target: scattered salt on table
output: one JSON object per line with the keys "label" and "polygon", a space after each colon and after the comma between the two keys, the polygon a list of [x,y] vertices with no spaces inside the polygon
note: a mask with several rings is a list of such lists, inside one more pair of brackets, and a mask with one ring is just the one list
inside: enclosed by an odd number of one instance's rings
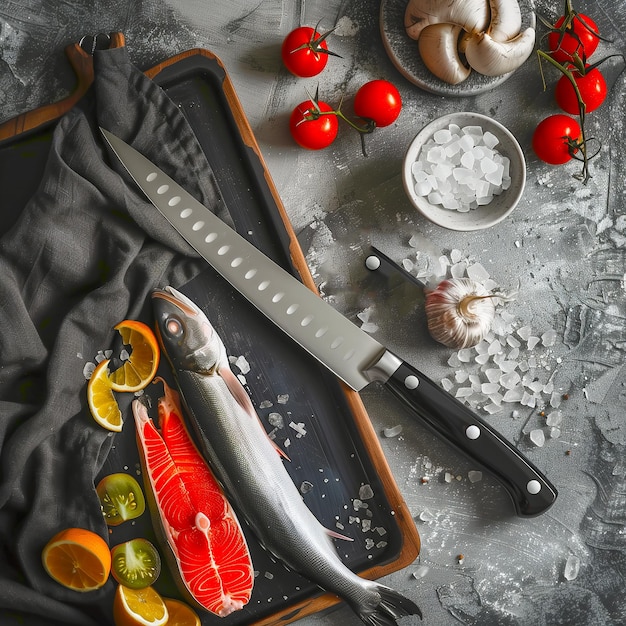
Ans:
{"label": "scattered salt on table", "polygon": [[277,428],[283,428],[284,426],[284,422],[283,418],[280,414],[275,412],[271,412],[268,416],[268,422],[273,426]]}
{"label": "scattered salt on table", "polygon": [[550,329],[542,334],[541,339],[542,344],[547,347],[550,347],[554,345],[556,341],[556,330]]}
{"label": "scattered salt on table", "polygon": [[95,363],[91,362],[87,362],[84,367],[83,370],[83,374],[85,379],[89,380],[91,377],[96,366]]}
{"label": "scattered salt on table", "polygon": [[565,563],[564,572],[564,578],[569,581],[576,579],[579,573],[580,563],[580,559],[573,555],[569,555]]}
{"label": "scattered salt on table", "polygon": [[365,500],[373,498],[374,494],[373,490],[369,484],[365,484],[360,487],[359,492],[359,497],[361,500]]}
{"label": "scattered salt on table", "polygon": [[542,447],[545,443],[545,435],[542,429],[534,429],[529,432],[529,437],[532,443],[538,447]]}
{"label": "scattered salt on table", "polygon": [[384,437],[389,438],[395,437],[399,435],[402,431],[403,429],[401,425],[396,425],[396,426],[383,429],[383,433]]}
{"label": "scattered salt on table", "polygon": [[417,580],[422,578],[426,576],[429,570],[429,566],[421,565],[423,566],[419,566],[412,574],[412,577]]}
{"label": "scattered salt on table", "polygon": [[549,413],[546,417],[546,425],[553,427],[558,426],[562,423],[563,416],[560,410],[556,410]]}
{"label": "scattered salt on table", "polygon": [[468,478],[472,484],[473,483],[478,482],[482,480],[482,476],[483,476],[482,472],[477,470],[470,470],[468,473]]}
{"label": "scattered salt on table", "polygon": [[305,435],[306,435],[307,431],[306,432],[305,424],[301,422],[297,423],[296,423],[292,421],[288,425],[295,431],[297,432],[296,437],[299,438]]}

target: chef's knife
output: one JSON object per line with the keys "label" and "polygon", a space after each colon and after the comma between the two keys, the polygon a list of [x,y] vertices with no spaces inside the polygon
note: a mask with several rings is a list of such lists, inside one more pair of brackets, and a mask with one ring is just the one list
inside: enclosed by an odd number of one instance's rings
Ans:
{"label": "chef's knife", "polygon": [[267,317],[354,390],[359,391],[371,382],[381,382],[411,409],[412,413],[452,444],[499,479],[512,497],[518,516],[534,516],[546,511],[555,502],[557,491],[535,466],[489,425],[414,367],[405,362],[359,328],[289,273],[275,263],[216,216],[140,153],[110,132],[101,129],[111,148],[145,195],[183,237],[208,263]]}

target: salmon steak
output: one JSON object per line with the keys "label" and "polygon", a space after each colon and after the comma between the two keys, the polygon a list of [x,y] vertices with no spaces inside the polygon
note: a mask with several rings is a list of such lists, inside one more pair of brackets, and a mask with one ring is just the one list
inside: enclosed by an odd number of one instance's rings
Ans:
{"label": "salmon steak", "polygon": [[141,400],[132,401],[138,445],[154,524],[163,541],[172,572],[185,596],[200,607],[220,617],[224,617],[246,605],[251,597],[254,580],[254,572],[247,543],[236,515],[213,473],[199,452],[184,423],[178,394],[163,381],[164,395],[158,402],[159,432]]}

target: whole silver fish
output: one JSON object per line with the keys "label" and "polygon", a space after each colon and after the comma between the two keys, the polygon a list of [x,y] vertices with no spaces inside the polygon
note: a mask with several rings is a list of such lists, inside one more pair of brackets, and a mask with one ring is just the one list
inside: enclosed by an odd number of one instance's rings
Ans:
{"label": "whole silver fish", "polygon": [[326,529],[319,522],[306,505],[284,466],[279,454],[267,435],[245,390],[230,368],[224,344],[203,312],[188,298],[171,287],[153,291],[153,307],[161,346],[171,364],[190,417],[197,429],[205,455],[231,500],[244,517],[263,546],[286,565],[327,591],[336,594],[350,606],[364,623],[377,626],[396,624],[396,619],[406,615],[421,615],[420,609],[411,601],[390,588],[360,577],[347,568],[340,559]]}

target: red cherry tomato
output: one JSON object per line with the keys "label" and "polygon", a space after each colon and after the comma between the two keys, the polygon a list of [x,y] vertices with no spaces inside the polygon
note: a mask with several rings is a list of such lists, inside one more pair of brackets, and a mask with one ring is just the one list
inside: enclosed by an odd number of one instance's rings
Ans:
{"label": "red cherry tomato", "polygon": [[[585,60],[591,56],[598,46],[600,38],[596,35],[599,31],[597,24],[589,17],[579,13],[574,18],[570,28],[565,33],[551,32],[548,36],[548,43],[549,49],[553,58],[560,63],[565,63],[571,60],[574,53],[577,52],[579,58]],[[555,28],[559,28],[566,19],[562,15],[555,24]]]}
{"label": "red cherry tomato", "polygon": [[284,64],[289,71],[298,77],[311,77],[320,73],[326,65],[328,60],[328,48],[323,36],[311,27],[302,26],[297,28],[288,34],[282,43],[281,56]]}
{"label": "red cherry tomato", "polygon": [[[604,78],[601,72],[595,68],[583,75],[573,72],[574,78],[581,96],[585,104],[585,112],[591,112],[598,108],[604,101],[607,95],[607,86]],[[556,101],[560,108],[566,112],[575,115],[579,114],[579,106],[577,97],[574,89],[571,83],[566,76],[562,76],[557,83],[555,91],[555,95]]]}
{"label": "red cherry tomato", "polygon": [[322,101],[317,102],[318,109],[310,99],[299,104],[292,112],[289,124],[291,133],[295,141],[303,148],[317,150],[325,148],[333,142],[338,132],[338,119],[334,113],[326,113],[333,111],[333,107]]}
{"label": "red cherry tomato", "polygon": [[393,123],[399,115],[402,107],[402,102],[400,94],[397,88],[392,84],[385,80],[374,80],[365,84],[357,91],[354,101],[354,110],[356,115],[362,118],[373,121],[377,127],[384,127]]}
{"label": "red cherry tomato", "polygon": [[541,121],[534,132],[532,140],[532,146],[538,158],[549,164],[556,165],[565,163],[571,159],[571,143],[579,140],[581,132],[578,122],[569,116],[558,114],[547,117]]}

